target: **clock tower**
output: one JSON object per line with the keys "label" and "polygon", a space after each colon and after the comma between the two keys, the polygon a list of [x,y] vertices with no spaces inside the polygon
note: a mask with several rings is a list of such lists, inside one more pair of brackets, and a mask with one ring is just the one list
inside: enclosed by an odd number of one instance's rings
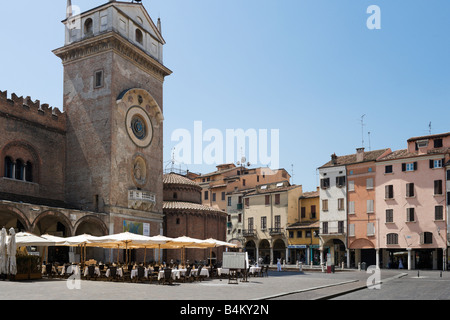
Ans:
{"label": "clock tower", "polygon": [[69,0],[65,26],[65,46],[53,51],[62,61],[64,68],[64,110],[67,116],[67,145],[65,200],[83,210],[110,214],[110,233],[123,232],[127,223],[150,226],[151,235],[159,234],[162,221],[163,183],[163,86],[165,77],[173,73],[163,65],[163,47],[165,42],[162,36],[160,20],[155,24],[142,4],[117,1],[110,1],[96,8],[83,12],[72,6]]}

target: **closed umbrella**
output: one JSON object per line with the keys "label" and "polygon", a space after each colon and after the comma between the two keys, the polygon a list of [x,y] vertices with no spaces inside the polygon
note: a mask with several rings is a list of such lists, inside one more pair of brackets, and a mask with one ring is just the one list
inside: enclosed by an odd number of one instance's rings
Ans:
{"label": "closed umbrella", "polygon": [[6,244],[7,232],[5,228],[2,228],[0,235],[0,274],[7,274],[7,265],[6,248]]}
{"label": "closed umbrella", "polygon": [[16,241],[15,232],[14,228],[10,228],[9,232],[10,236],[9,236],[7,248],[8,262],[8,274],[12,275],[16,275],[17,274],[16,253],[17,246],[16,245]]}

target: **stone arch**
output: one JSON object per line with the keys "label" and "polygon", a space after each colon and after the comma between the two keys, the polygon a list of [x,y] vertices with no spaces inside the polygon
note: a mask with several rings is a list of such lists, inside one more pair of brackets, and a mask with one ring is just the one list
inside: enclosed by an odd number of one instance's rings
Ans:
{"label": "stone arch", "polygon": [[28,232],[31,231],[31,225],[26,215],[20,210],[11,205],[5,204],[0,204],[0,228],[4,227],[7,228],[12,227],[17,228],[17,223],[16,221],[16,226],[10,225],[12,220],[15,218],[23,225],[24,231]]}
{"label": "stone arch", "polygon": [[[44,234],[50,232],[52,233],[57,232],[62,232],[61,236],[68,237],[73,236],[73,231],[72,224],[67,216],[61,212],[52,210],[48,210],[40,214],[34,221],[32,225],[33,233],[38,234]],[[55,222],[56,224],[56,231],[55,228]]]}
{"label": "stone arch", "polygon": [[140,106],[157,120],[157,127],[164,121],[163,113],[161,108],[151,94],[147,91],[143,89],[137,88],[133,88],[123,91],[119,96],[117,100],[117,104],[123,103],[128,109],[133,106],[138,105]]}
{"label": "stone arch", "polygon": [[[108,235],[109,232],[107,227],[103,221],[97,217],[92,215],[88,215],[78,220],[74,227],[74,235],[89,234],[95,236],[101,236]],[[90,232],[86,230],[93,230],[93,228],[87,228],[89,229],[84,228],[85,225],[93,227],[95,226],[97,230],[96,231],[98,232]]]}
{"label": "stone arch", "polygon": [[267,239],[263,239],[259,242],[258,247],[258,249],[259,257],[263,259],[263,263],[265,264],[269,264],[270,262],[270,254],[271,248],[270,243]]}
{"label": "stone arch", "polygon": [[373,249],[375,248],[374,243],[367,239],[357,239],[350,244],[349,249]]}

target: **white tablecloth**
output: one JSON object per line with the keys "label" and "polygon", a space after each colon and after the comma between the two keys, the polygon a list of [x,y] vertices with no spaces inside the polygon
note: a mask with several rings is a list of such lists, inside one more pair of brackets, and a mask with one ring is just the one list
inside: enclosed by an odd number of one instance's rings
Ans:
{"label": "white tablecloth", "polygon": [[[131,272],[131,279],[133,279],[133,278],[138,276],[138,269],[133,269]],[[148,268],[144,268],[144,277],[147,278],[148,278],[148,270],[149,272]]]}
{"label": "white tablecloth", "polygon": [[[187,271],[187,269],[172,269],[172,279],[175,280],[179,279],[183,276],[184,276]],[[208,269],[204,268],[202,268],[201,272],[201,276],[209,277],[209,273]],[[158,280],[163,279],[164,277],[164,270],[160,270],[158,276]],[[191,276],[196,276],[198,273],[198,269],[192,269],[191,272]]]}
{"label": "white tablecloth", "polygon": [[250,267],[250,274],[259,274],[260,270],[261,272],[261,267]]}
{"label": "white tablecloth", "polygon": [[[95,273],[97,276],[101,276],[101,275],[99,267],[95,267],[94,275]],[[86,266],[84,272],[84,276],[87,277],[89,275],[88,266]]]}
{"label": "white tablecloth", "polygon": [[80,275],[81,273],[80,267],[77,265],[69,265],[66,270],[65,265],[63,268],[61,272],[61,275],[67,274],[70,275],[74,274],[75,275]]}
{"label": "white tablecloth", "polygon": [[[119,277],[123,277],[123,269],[121,268],[117,268],[117,274]],[[110,272],[111,272],[109,268],[106,272],[105,276],[108,277],[110,277]]]}

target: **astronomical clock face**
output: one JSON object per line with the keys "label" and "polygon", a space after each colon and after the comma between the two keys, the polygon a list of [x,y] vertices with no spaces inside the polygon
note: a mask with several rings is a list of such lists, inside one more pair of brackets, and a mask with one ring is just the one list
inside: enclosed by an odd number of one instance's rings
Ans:
{"label": "astronomical clock face", "polygon": [[149,115],[142,108],[137,106],[132,106],[129,110],[126,117],[126,126],[128,134],[132,141],[139,147],[143,148],[147,148],[151,144],[153,137],[153,129],[151,121]]}

